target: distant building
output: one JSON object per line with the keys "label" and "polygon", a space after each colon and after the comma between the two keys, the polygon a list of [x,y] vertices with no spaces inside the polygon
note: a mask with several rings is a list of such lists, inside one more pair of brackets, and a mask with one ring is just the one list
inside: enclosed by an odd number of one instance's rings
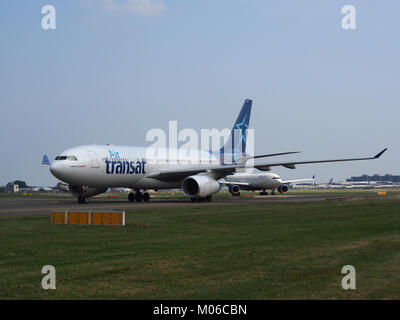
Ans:
{"label": "distant building", "polygon": [[18,184],[8,183],[5,188],[5,191],[8,192],[15,193],[19,192],[19,186]]}
{"label": "distant building", "polygon": [[385,182],[400,183],[400,175],[396,175],[386,174],[384,176],[378,175],[380,174],[375,174],[371,176],[366,174],[364,174],[360,176],[354,176],[345,180],[348,182],[359,182],[364,181]]}

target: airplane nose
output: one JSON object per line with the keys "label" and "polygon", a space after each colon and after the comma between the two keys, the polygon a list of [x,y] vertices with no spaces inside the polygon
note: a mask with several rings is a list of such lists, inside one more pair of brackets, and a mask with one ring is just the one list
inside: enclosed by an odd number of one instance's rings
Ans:
{"label": "airplane nose", "polygon": [[50,171],[54,176],[56,173],[56,166],[53,162],[50,166]]}
{"label": "airplane nose", "polygon": [[61,170],[62,172],[61,165],[58,163],[52,163],[50,166],[50,171],[56,178],[60,178],[60,177],[62,173]]}

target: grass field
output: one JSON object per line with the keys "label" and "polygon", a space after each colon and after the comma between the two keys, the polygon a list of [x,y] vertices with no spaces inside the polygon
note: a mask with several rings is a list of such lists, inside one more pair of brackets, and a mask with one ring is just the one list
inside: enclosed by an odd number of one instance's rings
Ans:
{"label": "grass field", "polygon": [[[126,227],[104,226],[51,226],[49,216],[0,217],[0,299],[242,299],[400,299],[400,201],[375,200],[341,202],[328,201],[305,203],[274,203],[227,206],[196,206],[184,208],[143,209],[127,212],[127,223]],[[49,264],[55,266],[57,273],[57,289],[45,291],[41,287],[41,267]],[[342,266],[352,264],[357,270],[357,289],[346,291],[341,288]]]}

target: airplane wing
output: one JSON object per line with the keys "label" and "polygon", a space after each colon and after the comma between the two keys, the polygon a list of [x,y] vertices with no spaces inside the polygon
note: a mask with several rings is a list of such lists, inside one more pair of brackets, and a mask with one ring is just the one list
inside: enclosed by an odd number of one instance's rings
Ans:
{"label": "airplane wing", "polygon": [[290,180],[282,181],[282,184],[288,184],[302,182],[310,181],[314,181],[314,178],[310,178],[306,179],[302,179]]}
{"label": "airplane wing", "polygon": [[260,170],[265,171],[269,171],[271,166],[282,166],[291,169],[295,169],[297,164],[304,164],[319,163],[338,162],[351,161],[370,160],[377,159],[388,149],[386,148],[380,152],[379,153],[372,157],[355,158],[335,159],[324,160],[308,161],[302,161],[284,162],[280,162],[265,164],[255,165],[254,167]]}
{"label": "airplane wing", "polygon": [[231,185],[248,186],[251,184],[243,182],[238,182],[226,181],[225,179],[222,179],[218,180],[219,183],[225,185]]}
{"label": "airplane wing", "polygon": [[[174,180],[178,181],[183,179],[191,175],[207,172],[216,179],[220,179],[229,174],[232,174],[236,168],[246,168],[246,164],[234,164],[232,165],[223,165],[204,167],[200,168],[178,169],[166,169],[154,170],[145,176],[147,178],[154,178],[160,180]],[[356,161],[361,160],[370,160],[379,158],[387,149],[387,147],[376,155],[372,157],[357,158],[337,159],[328,160],[306,161],[283,162],[269,163],[254,165],[254,168],[264,171],[269,171],[271,166],[283,166],[291,169],[295,169],[297,164],[321,163],[330,162]]]}
{"label": "airplane wing", "polygon": [[236,168],[242,168],[246,166],[242,164],[240,165],[223,165],[206,167],[200,168],[178,169],[165,169],[155,170],[151,172],[144,177],[149,178],[154,178],[160,180],[180,180],[192,175],[198,174],[199,173],[208,172],[217,179],[219,179],[229,174],[233,174]]}
{"label": "airplane wing", "polygon": [[285,155],[291,154],[300,153],[300,151],[297,151],[293,152],[286,152],[270,154],[258,155],[254,156],[242,157],[241,160],[246,160],[246,161],[251,159],[255,159],[267,157],[272,157],[276,156]]}

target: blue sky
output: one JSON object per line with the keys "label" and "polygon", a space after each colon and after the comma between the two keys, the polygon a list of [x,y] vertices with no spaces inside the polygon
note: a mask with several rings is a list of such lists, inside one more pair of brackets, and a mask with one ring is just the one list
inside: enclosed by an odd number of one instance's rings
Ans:
{"label": "blue sky", "polygon": [[[398,140],[400,107],[399,72],[400,44],[398,40],[400,3],[395,1],[350,0],[346,1],[290,0],[268,1],[189,1],[111,0],[37,1],[7,0],[0,2],[0,78],[1,94],[0,143],[2,150],[0,173],[0,185],[21,178],[31,185],[53,185],[57,182],[40,162],[44,152],[52,159],[61,151],[75,145],[88,144],[145,145],[146,132],[153,128],[168,128],[168,120],[177,120],[180,128],[231,128],[245,97],[254,100],[250,126],[255,129],[256,153],[266,153],[301,150],[302,154],[281,159],[296,159],[313,160],[339,157],[372,155],[385,147],[390,150],[378,161],[337,164],[304,165],[295,170],[276,168],[276,172],[286,179],[308,177],[315,173],[318,181],[338,180],[363,173],[400,174]],[[57,30],[44,31],[41,27],[41,7],[48,4],[54,5],[57,13]],[[341,28],[341,7],[347,4],[355,5],[357,30],[346,31]]]}

